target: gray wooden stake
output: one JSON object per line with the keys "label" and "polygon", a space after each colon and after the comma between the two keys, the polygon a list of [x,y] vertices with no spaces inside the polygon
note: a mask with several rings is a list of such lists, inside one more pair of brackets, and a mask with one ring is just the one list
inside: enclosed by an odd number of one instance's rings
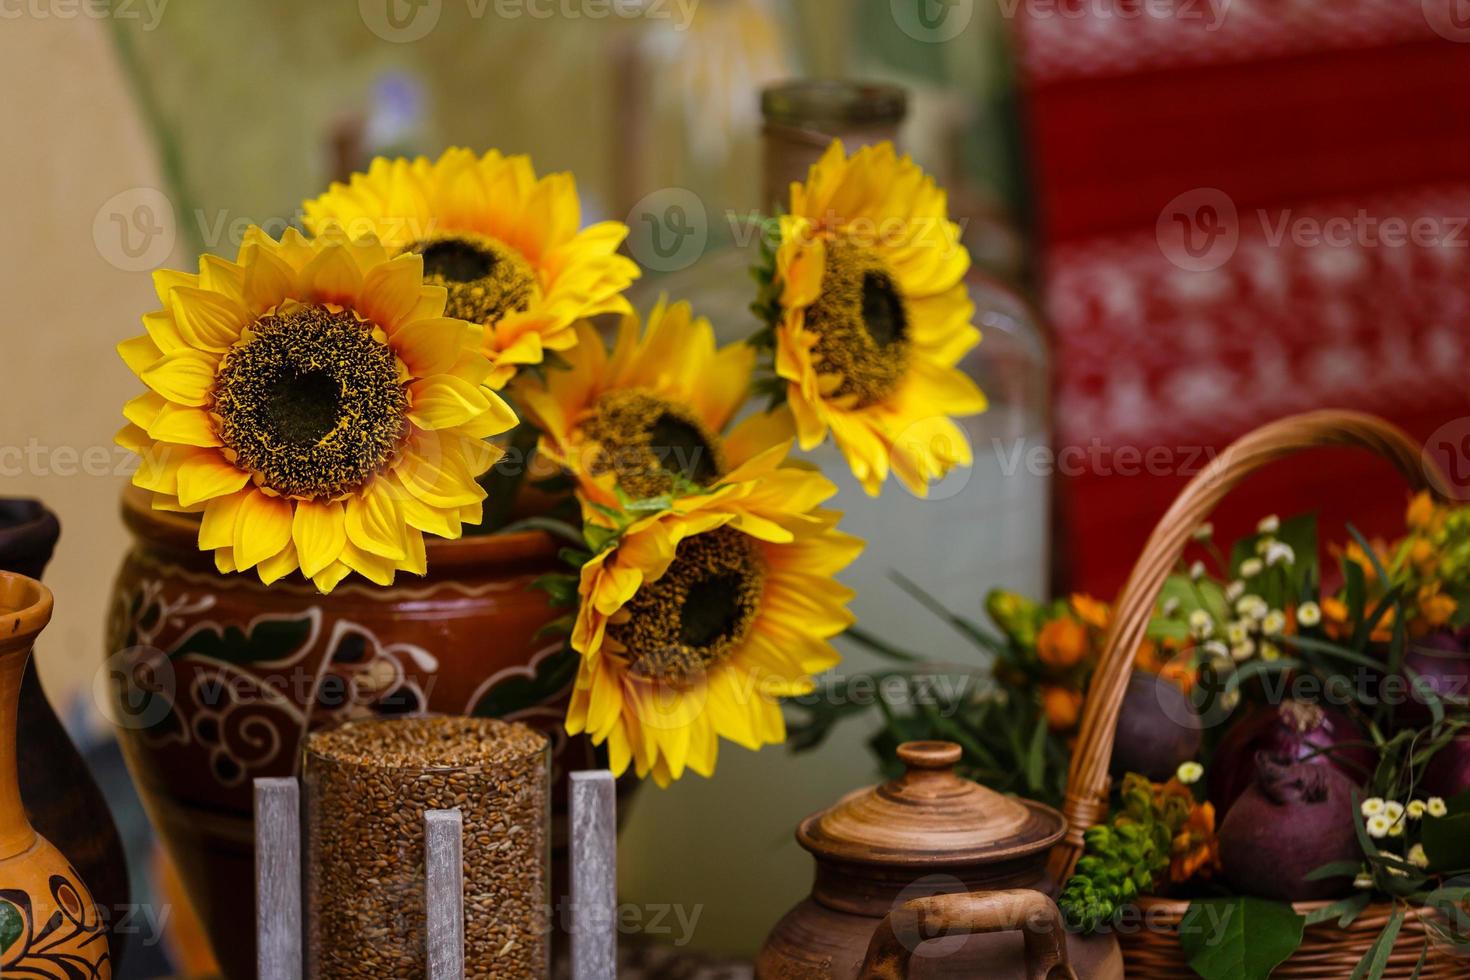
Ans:
{"label": "gray wooden stake", "polygon": [[609,770],[573,772],[570,777],[570,871],[572,980],[613,980],[617,977],[616,886],[616,803],[614,778]]}
{"label": "gray wooden stake", "polygon": [[425,843],[428,980],[464,980],[463,841],[463,827],[461,810],[429,810],[425,814]]}
{"label": "gray wooden stake", "polygon": [[299,788],[296,778],[263,778],[254,780],[254,810],[256,841],[257,972],[261,980],[299,980],[303,976],[301,826]]}

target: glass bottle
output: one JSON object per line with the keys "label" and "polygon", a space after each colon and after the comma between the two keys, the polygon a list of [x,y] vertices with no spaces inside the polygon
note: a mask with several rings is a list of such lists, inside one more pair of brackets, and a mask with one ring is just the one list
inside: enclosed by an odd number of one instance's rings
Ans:
{"label": "glass bottle", "polygon": [[[988,411],[960,421],[972,445],[974,466],[953,472],[920,500],[892,477],[877,498],[869,497],[852,477],[843,455],[829,442],[806,456],[840,487],[830,506],[844,512],[841,528],[867,541],[866,551],[842,577],[858,593],[852,607],[861,628],[917,655],[966,668],[986,663],[980,651],[896,584],[892,573],[900,573],[956,612],[983,621],[983,596],[997,586],[1040,597],[1048,582],[1050,482],[1048,356],[1044,336],[1028,305],[1013,290],[973,269],[967,280],[982,341],[961,364],[988,396]],[[775,912],[797,901],[809,889],[809,865],[789,829],[842,791],[876,780],[878,765],[866,741],[880,721],[876,710],[840,724],[818,749],[801,753],[771,747],[756,754],[723,744],[715,778],[687,777],[666,791],[645,790],[636,800],[619,846],[623,900],[640,905],[674,903],[703,909],[692,947],[752,953],[775,921]],[[789,201],[789,183],[801,180],[835,136],[849,149],[898,137],[907,107],[906,92],[898,86],[844,81],[798,81],[766,89],[761,100],[764,118],[763,200],[768,214]],[[659,293],[691,302],[695,313],[710,316],[722,344],[744,339],[760,326],[748,309],[756,290],[747,270],[759,260],[753,234],[742,240],[738,220],[731,219],[732,241],[679,270],[646,276],[632,293],[635,306],[645,311]],[[838,639],[845,660],[838,670],[848,675],[893,668],[850,640]],[[963,228],[979,228],[966,214],[950,214]]]}

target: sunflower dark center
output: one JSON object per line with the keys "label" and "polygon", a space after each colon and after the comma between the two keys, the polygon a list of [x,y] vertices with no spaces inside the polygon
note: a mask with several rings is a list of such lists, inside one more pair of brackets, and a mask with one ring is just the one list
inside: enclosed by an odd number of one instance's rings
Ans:
{"label": "sunflower dark center", "polygon": [[409,246],[408,250],[423,255],[425,282],[445,286],[448,293],[446,315],[489,326],[503,319],[508,313],[527,309],[535,298],[537,286],[534,272],[520,252],[490,237],[470,232],[459,232],[420,241]]}
{"label": "sunflower dark center", "polygon": [[441,277],[448,282],[465,283],[489,276],[498,262],[498,257],[493,253],[470,242],[458,239],[447,239],[431,243],[422,249],[424,273]]}
{"label": "sunflower dark center", "polygon": [[602,397],[582,426],[583,437],[599,445],[589,465],[592,474],[615,473],[619,487],[633,499],[646,499],[674,492],[681,480],[703,488],[715,482],[725,471],[716,440],[689,409],[639,389],[614,391]]}
{"label": "sunflower dark center", "polygon": [[805,325],[819,336],[813,351],[819,373],[839,375],[842,379],[831,398],[850,397],[859,408],[884,400],[895,391],[906,370],[910,352],[908,309],[881,257],[871,249],[839,239],[829,243],[820,294],[806,312]]}
{"label": "sunflower dark center", "polygon": [[258,483],[285,496],[327,500],[353,491],[392,460],[406,430],[407,397],[393,350],[373,336],[372,327],[345,311],[334,312],[319,306],[299,306],[262,317],[223,359],[214,385],[212,411],[218,419],[219,436],[238,465],[254,473]]}
{"label": "sunflower dark center", "polygon": [[624,608],[626,619],[608,626],[608,636],[623,647],[632,673],[640,677],[679,684],[695,681],[707,670],[726,659],[747,639],[758,613],[765,580],[765,563],[755,539],[726,526],[684,539],[677,547],[675,558],[661,579],[644,585]]}

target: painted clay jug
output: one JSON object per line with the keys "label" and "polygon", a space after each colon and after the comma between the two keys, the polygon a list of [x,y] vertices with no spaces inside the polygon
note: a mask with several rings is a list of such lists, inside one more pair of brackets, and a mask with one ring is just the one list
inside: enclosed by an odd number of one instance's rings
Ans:
{"label": "painted clay jug", "polygon": [[[19,778],[22,798],[31,821],[41,835],[56,845],[80,872],[109,923],[117,928],[111,938],[112,961],[121,962],[130,908],[130,890],[124,849],[108,806],[89,769],[55,713],[43,689],[34,663],[29,663],[22,682],[19,697],[17,742],[26,748],[19,756]],[[60,526],[55,514],[36,500],[0,497],[0,569],[41,580],[59,538]]]}
{"label": "painted clay jug", "polygon": [[788,913],[771,932],[756,961],[756,980],[886,980],[984,977],[997,980],[1122,980],[1122,961],[1112,936],[1084,939],[1066,932],[1044,869],[1048,853],[1065,832],[1065,818],[1048,806],[1002,795],[953,774],[962,749],[950,742],[909,742],[897,751],[908,772],[896,781],[852,792],[832,807],[802,821],[796,839],[818,862],[812,894]]}
{"label": "painted clay jug", "polygon": [[58,980],[110,980],[112,973],[106,926],[84,882],[60,851],[34,830],[21,803],[17,764],[17,717],[20,688],[35,639],[50,620],[53,596],[36,580],[14,573],[0,571],[0,976],[51,978]]}

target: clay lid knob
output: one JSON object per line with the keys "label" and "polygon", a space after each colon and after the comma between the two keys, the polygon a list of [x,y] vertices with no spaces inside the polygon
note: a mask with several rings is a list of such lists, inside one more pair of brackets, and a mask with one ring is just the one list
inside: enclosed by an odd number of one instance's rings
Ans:
{"label": "clay lid knob", "polygon": [[911,773],[919,771],[949,771],[962,759],[962,747],[955,743],[946,741],[912,741],[901,744],[897,750],[898,757]]}

